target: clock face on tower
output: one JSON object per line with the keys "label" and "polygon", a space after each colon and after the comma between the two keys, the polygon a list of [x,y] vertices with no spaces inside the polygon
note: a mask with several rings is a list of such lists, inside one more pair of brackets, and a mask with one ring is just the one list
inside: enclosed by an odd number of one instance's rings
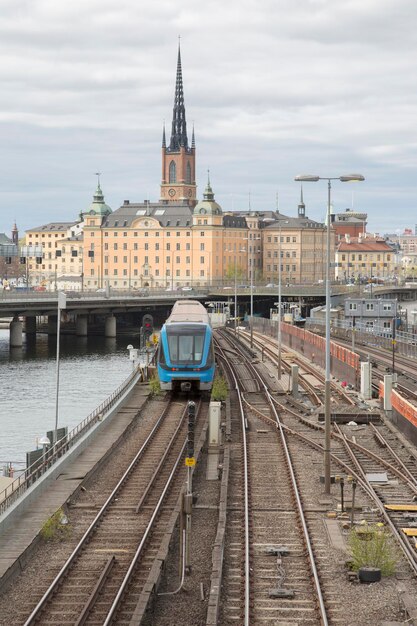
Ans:
{"label": "clock face on tower", "polygon": [[176,192],[175,189],[170,188],[168,192],[171,197],[175,196]]}

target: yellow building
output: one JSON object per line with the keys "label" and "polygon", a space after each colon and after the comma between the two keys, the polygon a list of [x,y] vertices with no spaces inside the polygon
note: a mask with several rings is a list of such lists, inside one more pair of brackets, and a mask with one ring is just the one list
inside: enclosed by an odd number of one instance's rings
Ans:
{"label": "yellow building", "polygon": [[[325,225],[310,219],[305,215],[305,207],[302,197],[298,209],[298,216],[294,217],[278,214],[276,219],[265,226],[262,231],[263,263],[263,274],[267,283],[278,283],[279,277],[279,257],[281,257],[281,280],[283,284],[314,284],[325,280],[326,274],[326,237],[327,230]],[[331,257],[330,262],[334,263],[334,246],[335,234],[331,228]],[[334,279],[334,270],[332,266],[330,277]]]}
{"label": "yellow building", "polygon": [[385,240],[366,234],[356,237],[350,237],[350,235],[346,235],[345,239],[338,244],[336,255],[336,269],[339,280],[343,281],[347,281],[373,277],[376,278],[388,279],[398,274],[399,268],[394,250]]}

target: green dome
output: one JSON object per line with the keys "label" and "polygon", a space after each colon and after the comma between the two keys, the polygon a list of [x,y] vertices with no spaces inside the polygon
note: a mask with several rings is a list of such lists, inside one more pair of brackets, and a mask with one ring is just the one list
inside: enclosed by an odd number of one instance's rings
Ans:
{"label": "green dome", "polygon": [[221,207],[214,199],[214,195],[210,183],[209,179],[203,196],[203,200],[198,202],[194,209],[194,215],[221,215],[222,211]]}
{"label": "green dome", "polygon": [[98,183],[97,189],[93,197],[93,201],[88,209],[84,213],[84,215],[98,215],[103,216],[112,213],[112,209],[104,202],[104,196],[99,183]]}

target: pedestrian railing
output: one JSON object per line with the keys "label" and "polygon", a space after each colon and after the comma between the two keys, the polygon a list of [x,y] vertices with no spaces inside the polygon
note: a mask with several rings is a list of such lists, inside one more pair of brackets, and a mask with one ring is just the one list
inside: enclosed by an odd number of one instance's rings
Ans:
{"label": "pedestrian railing", "polygon": [[80,440],[91,428],[104,419],[105,415],[111,409],[133,384],[137,382],[141,375],[140,369],[136,368],[122,384],[105,400],[79,424],[64,437],[58,441],[43,454],[41,458],[36,461],[2,491],[0,491],[0,516],[17,500],[27,491],[30,486],[34,483],[43,475],[61,458],[80,441]]}

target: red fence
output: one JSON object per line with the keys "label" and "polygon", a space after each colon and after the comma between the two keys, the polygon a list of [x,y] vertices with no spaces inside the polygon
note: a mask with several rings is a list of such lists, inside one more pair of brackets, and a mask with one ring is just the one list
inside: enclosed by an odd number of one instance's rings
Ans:
{"label": "red fence", "polygon": [[[301,353],[313,362],[325,369],[325,339],[319,335],[287,323],[281,322],[281,332],[282,342],[289,347]],[[331,347],[330,351],[331,359],[330,370],[332,375],[339,379],[344,380],[358,388],[360,377],[360,363],[359,356],[347,348],[343,347],[331,342]],[[277,322],[271,320],[260,318],[254,318],[254,328],[260,332],[275,337],[277,336]]]}

